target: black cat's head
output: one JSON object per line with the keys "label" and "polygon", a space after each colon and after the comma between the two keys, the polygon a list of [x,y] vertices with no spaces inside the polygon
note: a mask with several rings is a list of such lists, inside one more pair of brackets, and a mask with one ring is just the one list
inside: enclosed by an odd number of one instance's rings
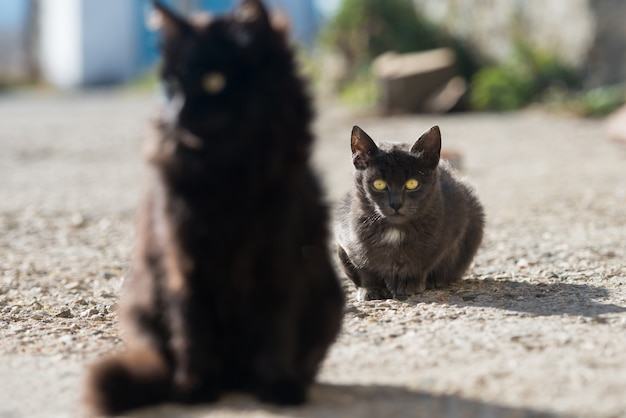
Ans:
{"label": "black cat's head", "polygon": [[439,128],[435,126],[426,131],[410,148],[405,144],[381,144],[379,148],[370,137],[359,126],[354,126],[351,138],[351,143],[353,163],[356,169],[356,184],[361,198],[372,206],[379,216],[394,224],[400,224],[415,218],[429,208],[438,190],[437,181],[437,168],[439,163],[441,146],[441,136]]}
{"label": "black cat's head", "polygon": [[285,32],[273,25],[266,9],[260,0],[243,0],[233,13],[223,16],[186,19],[176,14],[158,1],[153,1],[160,19],[162,36],[161,46],[163,57],[160,73],[166,97],[166,114],[168,122],[200,136],[218,128],[244,123],[255,117],[260,119],[259,105],[254,98],[267,96],[265,89],[271,88],[273,74],[284,72],[283,65],[289,65],[290,56],[286,55],[287,48]]}

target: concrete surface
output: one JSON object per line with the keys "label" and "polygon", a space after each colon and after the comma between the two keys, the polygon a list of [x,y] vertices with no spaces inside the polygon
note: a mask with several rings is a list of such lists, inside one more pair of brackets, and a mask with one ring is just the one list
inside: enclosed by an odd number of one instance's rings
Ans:
{"label": "concrete surface", "polygon": [[[144,417],[534,417],[547,416],[626,417],[626,147],[606,139],[602,121],[572,119],[538,113],[399,116],[385,119],[350,113],[325,103],[315,128],[319,138],[314,160],[327,185],[331,204],[351,186],[349,135],[353,124],[358,124],[377,140],[413,141],[432,124],[441,125],[444,147],[463,153],[464,175],[474,184],[486,208],[488,222],[484,243],[465,281],[448,289],[428,292],[407,301],[355,302],[353,286],[345,282],[348,301],[343,330],[325,362],[308,407],[285,409],[265,406],[245,396],[231,395],[216,404],[190,409],[167,406],[135,414]],[[153,97],[122,93],[96,92],[63,97],[23,95],[0,97],[0,418],[81,416],[82,381],[86,365],[100,354],[121,348],[115,315],[116,303],[132,246],[134,213],[144,181],[138,143],[155,101]]]}

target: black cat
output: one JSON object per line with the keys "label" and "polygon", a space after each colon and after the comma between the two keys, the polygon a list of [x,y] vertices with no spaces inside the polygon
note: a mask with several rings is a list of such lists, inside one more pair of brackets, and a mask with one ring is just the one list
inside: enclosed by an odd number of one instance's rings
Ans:
{"label": "black cat", "polygon": [[257,0],[244,0],[233,14],[194,23],[178,16],[156,2],[163,21],[163,63],[161,74],[168,102],[156,123],[148,146],[151,183],[139,217],[138,241],[133,267],[120,308],[128,351],[97,363],[90,372],[87,399],[90,410],[97,414],[110,414],[161,402],[195,403],[213,401],[224,391],[247,391],[263,400],[280,404],[301,404],[324,356],[339,331],[342,317],[343,295],[327,249],[328,210],[322,203],[320,187],[309,166],[311,107],[303,82],[298,78],[286,35],[272,26],[265,7]]}
{"label": "black cat", "polygon": [[338,244],[338,255],[345,272],[358,288],[358,297],[362,300],[395,298],[400,299],[423,292],[426,288],[441,287],[460,279],[469,266],[482,240],[484,224],[483,208],[470,187],[456,179],[446,162],[440,162],[441,138],[439,127],[435,126],[421,136],[412,147],[405,144],[382,144],[379,148],[364,131],[355,125],[351,139],[352,155],[355,168],[355,189],[347,195],[337,209],[335,224],[335,233]]}

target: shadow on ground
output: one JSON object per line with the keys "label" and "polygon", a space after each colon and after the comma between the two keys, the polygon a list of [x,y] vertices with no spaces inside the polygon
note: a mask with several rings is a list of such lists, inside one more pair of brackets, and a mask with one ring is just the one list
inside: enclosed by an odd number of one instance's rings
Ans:
{"label": "shadow on ground", "polygon": [[602,303],[601,300],[609,297],[609,292],[606,288],[582,284],[560,283],[530,283],[504,279],[466,279],[446,289],[425,292],[420,296],[409,299],[406,303],[442,303],[461,306],[494,308],[537,315],[573,315],[589,317],[596,317],[603,314],[620,313],[626,312],[626,307],[608,303]]}
{"label": "shadow on ground", "polygon": [[141,418],[192,418],[208,416],[255,416],[312,418],[333,417],[377,418],[404,417],[470,418],[479,417],[517,418],[532,417],[554,417],[550,413],[525,409],[517,409],[449,396],[436,396],[399,387],[373,385],[369,386],[359,385],[336,385],[320,384],[312,388],[310,403],[300,408],[279,408],[262,404],[247,396],[239,395],[230,395],[213,405],[189,408],[168,405],[136,412],[132,417]]}

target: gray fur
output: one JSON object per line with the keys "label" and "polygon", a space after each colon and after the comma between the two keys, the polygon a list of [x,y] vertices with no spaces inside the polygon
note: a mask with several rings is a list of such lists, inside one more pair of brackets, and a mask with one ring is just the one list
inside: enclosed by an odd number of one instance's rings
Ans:
{"label": "gray fur", "polygon": [[[378,147],[364,131],[355,125],[352,135],[352,142],[355,188],[345,196],[336,211],[335,228],[338,255],[345,273],[357,285],[359,298],[365,300],[394,298],[401,299],[423,292],[427,288],[438,288],[460,280],[470,264],[482,240],[484,224],[483,208],[470,186],[455,178],[453,171],[445,161],[440,161],[441,138],[439,128],[435,126],[422,135],[414,145],[383,143]],[[389,185],[385,191],[377,191],[371,186],[375,179],[382,179]],[[403,186],[412,177],[421,183],[416,190],[410,191]]]}

